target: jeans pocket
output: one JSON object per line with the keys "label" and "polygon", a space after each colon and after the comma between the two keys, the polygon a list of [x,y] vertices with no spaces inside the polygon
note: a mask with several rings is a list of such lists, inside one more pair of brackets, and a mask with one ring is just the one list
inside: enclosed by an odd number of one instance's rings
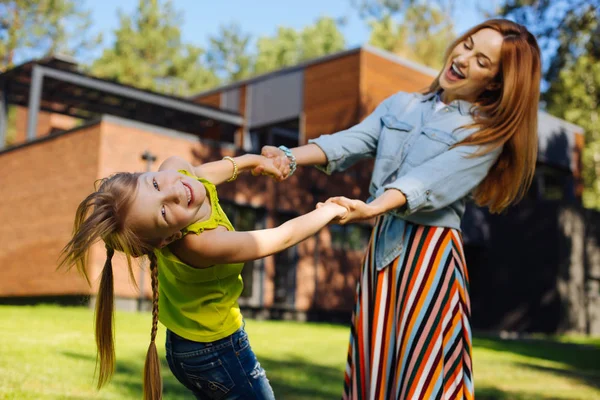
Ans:
{"label": "jeans pocket", "polygon": [[196,365],[191,363],[189,359],[187,362],[180,362],[181,369],[186,376],[189,383],[195,387],[204,396],[212,400],[219,400],[224,398],[234,387],[235,383],[229,374],[221,359],[216,358],[214,361],[206,362]]}

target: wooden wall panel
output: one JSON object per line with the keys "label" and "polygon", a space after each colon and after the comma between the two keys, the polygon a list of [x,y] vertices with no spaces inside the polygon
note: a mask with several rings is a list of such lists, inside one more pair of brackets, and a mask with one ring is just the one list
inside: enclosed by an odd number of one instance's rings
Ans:
{"label": "wooden wall panel", "polygon": [[244,144],[244,136],[243,132],[244,132],[247,125],[246,112],[246,100],[247,86],[248,85],[244,84],[239,87],[239,97],[240,95],[239,104],[239,108],[238,112],[244,117],[244,125],[242,129],[238,129],[236,133],[237,138],[236,141],[239,147],[243,148]]}
{"label": "wooden wall panel", "polygon": [[358,109],[360,105],[359,98],[359,74],[360,58],[358,52],[346,56],[326,61],[322,63],[309,66],[305,69],[304,82],[304,136],[305,140],[317,137],[323,134],[333,133],[346,128],[357,122]]}
{"label": "wooden wall panel", "polygon": [[197,103],[202,104],[209,106],[220,108],[221,93],[222,92],[218,91],[202,96],[196,97],[193,101]]}
{"label": "wooden wall panel", "polygon": [[378,104],[386,98],[399,91],[412,92],[421,91],[429,86],[433,80],[434,76],[421,72],[388,59],[363,49],[361,52],[361,60],[360,64],[361,72],[361,79],[360,83],[361,89],[362,118],[372,111]]}

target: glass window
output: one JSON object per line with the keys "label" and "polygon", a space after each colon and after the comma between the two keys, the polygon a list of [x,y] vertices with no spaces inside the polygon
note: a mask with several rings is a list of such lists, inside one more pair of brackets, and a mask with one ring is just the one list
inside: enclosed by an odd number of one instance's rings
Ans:
{"label": "glass window", "polygon": [[333,225],[329,226],[330,234],[331,234],[332,248],[336,249],[351,250],[365,250],[369,241],[372,227],[365,224],[350,224],[348,225]]}
{"label": "glass window", "polygon": [[[293,307],[295,303],[296,277],[296,268],[298,257],[297,246],[294,246],[275,254],[274,302],[279,305],[283,305]],[[278,226],[295,217],[295,214],[287,213],[280,213],[276,221]]]}
{"label": "glass window", "polygon": [[260,153],[261,148],[266,145],[279,146],[284,145],[290,148],[299,146],[299,119],[289,120],[253,129],[250,132],[251,147],[250,151],[256,153]]}
{"label": "glass window", "polygon": [[[264,228],[264,210],[250,207],[237,205],[230,202],[224,201],[220,203],[224,211],[237,231],[248,231]],[[244,288],[241,297],[245,297],[249,298],[253,296],[254,286],[254,274],[258,272],[261,267],[262,260],[253,260],[245,263],[242,273],[242,278],[244,282]]]}

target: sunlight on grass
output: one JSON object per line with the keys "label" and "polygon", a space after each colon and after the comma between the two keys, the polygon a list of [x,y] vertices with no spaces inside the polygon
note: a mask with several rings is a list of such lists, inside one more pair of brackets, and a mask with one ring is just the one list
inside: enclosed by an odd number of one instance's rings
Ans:
{"label": "sunlight on grass", "polygon": [[[100,391],[96,391],[94,382],[95,352],[93,333],[93,311],[86,308],[64,308],[53,306],[21,307],[0,306],[0,399],[28,400],[33,399],[141,399],[141,372],[150,334],[151,317],[149,313],[117,313],[116,322],[117,365],[113,381]],[[477,399],[523,400],[578,399],[600,399],[600,344],[591,338],[565,337],[548,338],[540,336],[530,340],[505,340],[487,337],[476,337],[474,341],[474,364]],[[292,400],[337,399],[341,396],[349,330],[346,326],[289,322],[248,320],[246,326],[252,345],[272,384],[278,399]],[[165,400],[181,400],[190,398],[187,392],[172,376],[164,360],[164,328],[160,328],[158,339],[159,355],[163,361],[164,395]]]}

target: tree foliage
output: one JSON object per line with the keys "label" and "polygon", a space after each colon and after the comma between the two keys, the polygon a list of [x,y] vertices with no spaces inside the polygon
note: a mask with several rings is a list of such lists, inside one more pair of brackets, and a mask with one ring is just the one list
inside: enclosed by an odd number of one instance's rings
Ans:
{"label": "tree foliage", "polygon": [[583,153],[583,172],[585,188],[583,198],[585,206],[600,209],[600,128],[598,124],[598,107],[600,103],[600,26],[600,0],[507,0],[500,10],[501,14],[527,26],[537,37],[545,55],[544,77],[547,89],[543,95],[548,110],[555,115],[583,127],[585,131],[585,147]]}
{"label": "tree foliage", "polygon": [[90,12],[83,8],[80,2],[73,0],[0,0],[0,70],[4,70],[30,58],[38,58],[48,55],[58,53],[75,56],[83,52],[93,50],[101,42],[101,35],[89,36],[89,30],[91,23]]}
{"label": "tree foliage", "polygon": [[352,4],[358,10],[359,14],[367,23],[371,30],[369,41],[371,45],[378,47],[407,59],[435,68],[440,68],[444,62],[442,58],[445,51],[450,42],[455,38],[454,26],[450,17],[454,6],[452,0],[421,1],[417,0],[352,0]]}
{"label": "tree foliage", "polygon": [[132,16],[119,12],[120,25],[115,34],[116,38],[112,47],[105,49],[101,56],[91,66],[92,73],[98,76],[146,89],[183,96],[195,93],[219,84],[219,79],[215,73],[202,65],[205,52],[202,48],[182,42],[180,28],[183,19],[174,9],[171,0],[167,0],[161,5],[158,0],[139,0],[138,7]]}
{"label": "tree foliage", "polygon": [[303,61],[339,51],[345,49],[345,39],[339,28],[338,24],[334,19],[327,17],[320,17],[314,25],[310,25],[299,31],[289,27],[279,27],[276,34],[271,37],[262,37],[258,39],[254,72],[258,74],[297,64]]}

